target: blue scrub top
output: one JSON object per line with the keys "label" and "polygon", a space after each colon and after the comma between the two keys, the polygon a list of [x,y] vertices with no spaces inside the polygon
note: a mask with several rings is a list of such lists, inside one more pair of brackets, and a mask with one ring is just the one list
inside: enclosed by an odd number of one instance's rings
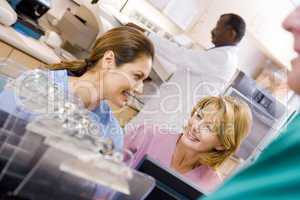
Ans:
{"label": "blue scrub top", "polygon": [[[111,109],[106,101],[102,101],[99,106],[95,110],[91,111],[96,114],[99,118],[99,123],[104,137],[111,138],[114,143],[116,149],[121,150],[123,149],[123,139],[124,141],[123,131],[119,124],[119,123],[112,113]],[[0,88],[0,107],[7,112],[18,116],[25,119],[32,117],[32,114],[22,111],[16,104],[15,97],[14,93],[10,90],[2,90],[5,80],[0,77],[1,81],[0,82],[2,86]],[[56,71],[50,71],[49,74],[50,79],[53,79],[55,83],[56,83],[61,87],[63,87],[64,91],[67,92],[69,87],[68,82],[68,76],[66,70],[58,70]]]}

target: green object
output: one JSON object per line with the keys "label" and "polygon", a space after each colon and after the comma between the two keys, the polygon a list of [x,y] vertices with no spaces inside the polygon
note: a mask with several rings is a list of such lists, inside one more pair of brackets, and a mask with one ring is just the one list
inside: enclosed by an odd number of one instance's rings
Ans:
{"label": "green object", "polygon": [[300,113],[296,116],[282,133],[261,155],[255,163],[248,168],[240,172],[229,180],[216,192],[201,200],[218,200],[222,199],[235,200],[241,200],[245,199],[254,200],[271,200],[276,199],[287,200],[300,199]]}

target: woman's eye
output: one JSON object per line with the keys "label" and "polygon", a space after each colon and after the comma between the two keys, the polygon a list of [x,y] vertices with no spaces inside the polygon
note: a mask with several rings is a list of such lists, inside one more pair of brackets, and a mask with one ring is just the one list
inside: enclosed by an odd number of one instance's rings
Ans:
{"label": "woman's eye", "polygon": [[202,127],[206,130],[209,130],[209,127],[206,125],[205,125]]}
{"label": "woman's eye", "polygon": [[198,119],[202,119],[203,118],[201,114],[199,113],[197,113],[197,117]]}
{"label": "woman's eye", "polygon": [[206,126],[209,131],[212,132],[213,131],[211,126],[209,125]]}
{"label": "woman's eye", "polygon": [[200,126],[200,132],[203,133],[209,133],[210,131],[207,126]]}
{"label": "woman's eye", "polygon": [[135,80],[140,80],[141,79],[141,75],[137,74],[135,74],[134,77]]}

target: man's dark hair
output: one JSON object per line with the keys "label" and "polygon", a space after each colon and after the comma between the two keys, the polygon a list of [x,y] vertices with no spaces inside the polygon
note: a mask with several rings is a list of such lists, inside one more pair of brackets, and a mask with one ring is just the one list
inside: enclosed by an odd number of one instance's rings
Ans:
{"label": "man's dark hair", "polygon": [[230,17],[227,22],[227,26],[228,25],[235,30],[236,34],[236,42],[240,42],[244,35],[245,35],[246,25],[245,20],[244,22],[243,18],[238,15],[231,13],[227,13],[229,14],[224,14],[220,17],[227,16],[229,16]]}

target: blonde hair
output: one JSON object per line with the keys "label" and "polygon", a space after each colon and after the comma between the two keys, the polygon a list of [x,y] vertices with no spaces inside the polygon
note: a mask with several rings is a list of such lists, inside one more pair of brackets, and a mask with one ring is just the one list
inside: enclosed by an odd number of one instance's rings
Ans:
{"label": "blonde hair", "polygon": [[146,56],[152,59],[154,58],[154,47],[152,43],[143,33],[139,31],[134,28],[127,26],[121,26],[110,30],[105,33],[97,39],[88,58],[83,60],[67,61],[63,61],[59,63],[46,66],[50,69],[55,70],[67,69],[74,74],[79,76],[86,72],[89,69],[95,66],[99,60],[101,60],[106,52],[110,50],[114,52],[116,65],[118,67],[124,64],[134,62],[138,58],[142,56]]}
{"label": "blonde hair", "polygon": [[220,97],[208,96],[210,97],[205,97],[200,100],[193,109],[191,115],[192,116],[200,109],[202,109],[209,105],[213,105],[217,110],[218,116],[222,116],[217,120],[213,121],[213,128],[217,135],[220,142],[224,148],[224,150],[213,150],[209,152],[201,154],[199,162],[203,164],[207,165],[215,169],[223,163],[227,159],[232,155],[233,155],[248,134],[250,130],[252,122],[252,114],[250,109],[248,105],[240,99],[229,96]]}

